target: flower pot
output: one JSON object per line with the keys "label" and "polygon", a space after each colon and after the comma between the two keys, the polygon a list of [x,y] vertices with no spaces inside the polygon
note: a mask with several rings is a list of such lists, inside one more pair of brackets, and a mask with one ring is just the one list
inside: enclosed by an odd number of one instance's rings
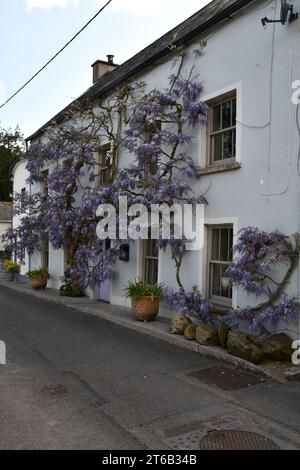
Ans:
{"label": "flower pot", "polygon": [[160,297],[144,297],[142,298],[132,300],[132,309],[135,316],[137,320],[141,321],[148,322],[155,320],[159,312],[159,307]]}
{"label": "flower pot", "polygon": [[14,281],[15,277],[15,273],[13,272],[6,272],[4,276],[5,276],[5,280],[8,281]]}
{"label": "flower pot", "polygon": [[35,290],[43,290],[45,289],[47,285],[47,281],[48,281],[46,277],[35,277],[31,279],[31,287]]}

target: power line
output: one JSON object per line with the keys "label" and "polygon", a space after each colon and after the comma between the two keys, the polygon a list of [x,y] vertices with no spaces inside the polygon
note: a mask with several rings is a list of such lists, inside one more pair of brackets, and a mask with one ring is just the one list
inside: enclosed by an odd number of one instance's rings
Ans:
{"label": "power line", "polygon": [[112,1],[113,0],[109,0],[87,23],[61,48],[46,64],[42,67],[23,85],[14,93],[2,104],[0,105],[0,109],[1,109],[7,104],[17,95],[46,68],[49,64],[55,60],[57,56],[61,54],[89,25],[91,23],[98,17],[101,13]]}

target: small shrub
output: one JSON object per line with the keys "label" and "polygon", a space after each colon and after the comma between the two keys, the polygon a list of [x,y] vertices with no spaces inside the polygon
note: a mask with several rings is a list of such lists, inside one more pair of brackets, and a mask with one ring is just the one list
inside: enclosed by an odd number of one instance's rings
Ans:
{"label": "small shrub", "polygon": [[72,280],[67,280],[64,285],[61,286],[59,290],[59,294],[60,296],[73,297],[81,297],[83,296],[83,292],[77,287],[79,286],[74,286]]}
{"label": "small shrub", "polygon": [[20,273],[20,265],[11,260],[8,259],[4,261],[4,267],[7,272],[12,273]]}
{"label": "small shrub", "polygon": [[164,289],[164,287],[162,284],[148,285],[145,284],[141,281],[135,280],[133,281],[129,281],[128,285],[127,286],[124,290],[126,297],[126,298],[137,299],[143,298],[146,297],[151,297],[153,298],[162,297]]}
{"label": "small shrub", "polygon": [[28,275],[29,279],[41,278],[46,279],[44,278],[49,279],[50,276],[47,268],[37,268],[27,272],[27,277]]}

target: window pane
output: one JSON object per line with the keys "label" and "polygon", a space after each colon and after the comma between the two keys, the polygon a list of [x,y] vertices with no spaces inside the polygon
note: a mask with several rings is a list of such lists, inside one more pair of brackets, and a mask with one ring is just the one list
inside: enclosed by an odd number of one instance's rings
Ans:
{"label": "window pane", "polygon": [[158,279],[158,260],[146,258],[145,261],[145,282],[146,284],[150,284],[152,285],[157,283]]}
{"label": "window pane", "polygon": [[213,229],[212,232],[212,255],[211,259],[215,261],[215,260],[219,260],[219,244],[220,236],[219,238],[220,233],[219,229]]}
{"label": "window pane", "polygon": [[222,134],[218,134],[218,135],[212,137],[213,158],[213,161],[218,161],[222,160]]}
{"label": "window pane", "polygon": [[228,101],[222,104],[222,129],[225,129],[231,127],[231,105],[232,101]]}
{"label": "window pane", "polygon": [[223,261],[228,261],[228,255],[229,257],[228,250],[228,245],[229,239],[228,241],[229,233],[229,232],[227,228],[225,229],[221,229],[220,231],[221,235],[220,254],[220,260]]}
{"label": "window pane", "polygon": [[231,228],[229,231],[229,256],[228,260],[231,261],[232,261],[233,257],[233,231]]}
{"label": "window pane", "polygon": [[221,105],[216,105],[218,106],[213,107],[213,131],[217,131],[221,129]]}
{"label": "window pane", "polygon": [[236,130],[235,128],[232,132],[232,139],[233,143],[232,145],[233,153],[233,157],[237,156],[236,155]]}
{"label": "window pane", "polygon": [[224,147],[223,154],[223,159],[233,158],[234,157],[233,146],[233,131],[228,131],[223,133],[223,149]]}
{"label": "window pane", "polygon": [[232,126],[236,126],[236,99],[233,99],[232,102],[232,120],[231,124]]}
{"label": "window pane", "polygon": [[228,265],[222,265],[220,266],[221,270],[221,296],[227,298],[232,298],[232,290],[229,284],[229,282],[228,278],[225,273],[227,268],[228,268]]}
{"label": "window pane", "polygon": [[147,249],[146,256],[151,257],[158,257],[158,246],[155,240],[148,239],[147,242]]}
{"label": "window pane", "polygon": [[221,294],[220,284],[221,282],[221,278],[220,273],[221,275],[220,269],[220,265],[216,264],[212,264],[212,295],[216,296],[220,296]]}

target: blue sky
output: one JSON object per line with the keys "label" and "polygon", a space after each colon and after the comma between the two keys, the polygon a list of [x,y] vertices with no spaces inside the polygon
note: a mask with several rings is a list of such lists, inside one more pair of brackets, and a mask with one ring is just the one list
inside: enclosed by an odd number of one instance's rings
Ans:
{"label": "blue sky", "polygon": [[[5,128],[14,127],[19,124],[22,132],[27,136],[38,128],[92,84],[92,73],[91,64],[98,59],[105,59],[107,54],[114,54],[116,63],[123,62],[208,3],[206,0],[128,0],[113,0],[111,5],[42,73],[8,105],[0,110],[0,125]],[[0,32],[1,50],[0,73],[0,99],[1,103],[32,75],[94,15],[101,5],[105,4],[106,0],[0,0]]]}

